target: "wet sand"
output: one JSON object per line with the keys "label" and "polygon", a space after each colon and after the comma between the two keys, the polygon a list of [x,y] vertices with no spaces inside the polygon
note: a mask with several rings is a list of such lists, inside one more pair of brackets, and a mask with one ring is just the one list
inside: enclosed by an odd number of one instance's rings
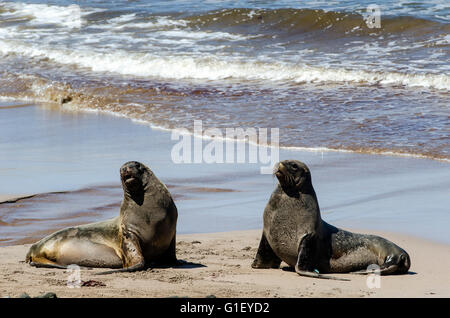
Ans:
{"label": "wet sand", "polygon": [[[210,295],[236,297],[296,297],[303,296],[336,297],[365,296],[396,297],[449,296],[448,270],[450,250],[449,213],[450,170],[448,163],[423,159],[337,152],[320,152],[281,150],[279,160],[295,158],[304,161],[310,168],[323,219],[339,227],[362,229],[367,233],[379,233],[403,247],[410,253],[415,274],[382,278],[382,289],[368,290],[364,277],[352,276],[352,282],[331,282],[298,277],[292,272],[280,270],[255,271],[249,267],[258,247],[262,218],[263,209],[277,182],[271,175],[261,175],[259,164],[174,164],[171,159],[171,149],[178,140],[171,140],[169,133],[131,122],[126,119],[106,115],[66,112],[37,106],[0,108],[0,125],[2,132],[0,142],[0,201],[32,194],[38,195],[11,203],[0,203],[0,210],[1,296],[14,296],[26,291],[32,296],[44,291],[53,291],[64,297],[129,297],[204,296]],[[101,279],[107,287],[68,289],[65,284],[67,274],[63,271],[31,268],[22,262],[29,244],[60,228],[115,217],[118,213],[122,195],[119,178],[119,167],[129,159],[145,162],[169,188],[175,199],[179,211],[178,228],[178,258],[204,265],[173,269],[155,269],[140,273],[109,276]],[[83,280],[97,279],[90,270],[82,273]],[[439,264],[434,264],[433,259],[439,259]]]}
{"label": "wet sand", "polygon": [[366,276],[343,274],[334,274],[352,281],[333,281],[301,277],[290,271],[283,262],[280,269],[256,270],[250,267],[259,243],[260,229],[234,232],[180,235],[177,239],[177,258],[187,261],[186,265],[176,268],[155,268],[135,273],[118,273],[105,276],[94,275],[99,269],[81,270],[80,275],[81,282],[95,281],[96,287],[68,288],[67,283],[69,274],[65,270],[34,268],[22,262],[29,245],[1,247],[0,272],[0,297],[15,297],[26,291],[31,296],[41,295],[46,292],[54,292],[60,297],[204,297],[213,295],[217,297],[339,297],[450,297],[450,277],[447,272],[450,265],[450,249],[448,245],[436,244],[422,239],[384,232],[375,232],[401,245],[410,253],[412,264],[409,275],[381,276],[380,288],[368,289]]}

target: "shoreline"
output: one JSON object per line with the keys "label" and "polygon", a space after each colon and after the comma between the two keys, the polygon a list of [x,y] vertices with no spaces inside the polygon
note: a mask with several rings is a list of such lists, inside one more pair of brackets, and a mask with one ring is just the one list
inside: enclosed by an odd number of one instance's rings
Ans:
{"label": "shoreline", "polygon": [[[286,151],[299,152],[322,153],[332,152],[336,153],[369,155],[374,156],[388,156],[402,158],[430,160],[441,162],[450,163],[450,159],[443,156],[434,156],[426,154],[404,152],[392,150],[379,149],[375,150],[367,150],[363,148],[356,149],[336,148],[322,147],[324,146],[314,147],[292,146],[278,145],[279,149]],[[108,110],[85,108],[79,108],[73,112],[82,112],[88,114],[104,115],[128,120],[135,124],[147,126],[150,129],[168,133],[178,132],[182,134],[185,132],[185,129],[171,128],[164,127],[148,121],[128,116]],[[192,132],[188,132],[188,135],[194,138],[199,138],[206,142],[212,140],[212,137],[203,134],[199,135]],[[275,148],[271,145],[255,143],[251,141],[245,141],[246,144],[250,144],[259,147]],[[235,142],[235,138],[220,137],[216,136],[215,139],[225,142],[230,140]],[[49,108],[60,107],[56,102],[55,105],[50,106]],[[47,104],[50,102],[40,102],[39,104]],[[218,130],[224,130],[223,128]],[[242,142],[239,139],[238,142]]]}
{"label": "shoreline", "polygon": [[[56,102],[39,100],[33,101],[18,99],[14,98],[2,100],[0,96],[0,109],[10,109],[26,107],[44,107],[49,110],[54,110],[62,112],[82,113],[100,116],[113,117],[128,120],[133,124],[145,126],[152,130],[168,133],[178,132],[181,134],[185,134],[185,129],[163,127],[149,121],[127,116],[123,114],[114,112],[109,110],[85,108],[75,108],[75,105],[71,111],[72,106],[64,106],[69,108],[62,109],[60,104]],[[407,152],[385,149],[367,150],[363,147],[351,148],[333,148],[321,146],[315,147],[300,146],[282,145],[278,145],[279,149],[286,151],[299,152],[322,153],[333,152],[337,153],[362,155],[381,156],[415,159],[431,160],[441,162],[450,163],[450,158],[443,155],[434,156],[427,154],[423,154],[412,152]],[[212,137],[204,134],[200,135],[191,132],[186,133],[194,138],[199,138],[206,142],[212,140]],[[245,141],[246,144],[250,144],[259,147],[275,148],[271,145],[255,143],[251,141]],[[215,139],[225,142],[230,140],[234,142],[235,138],[220,137],[216,136]],[[10,106],[2,106],[2,103],[13,104]],[[222,127],[218,129],[224,130]]]}
{"label": "shoreline", "polygon": [[[32,297],[48,292],[54,292],[60,297],[208,297],[250,298],[259,297],[265,298],[284,297],[288,298],[311,297],[450,297],[450,278],[447,274],[447,270],[450,265],[450,245],[434,243],[425,240],[397,234],[375,231],[374,234],[382,236],[403,247],[410,254],[412,263],[409,274],[403,275],[381,276],[380,289],[367,287],[367,275],[334,274],[351,280],[349,282],[333,281],[301,277],[291,271],[282,263],[280,269],[255,270],[250,267],[258,247],[261,230],[249,230],[215,233],[177,235],[177,257],[187,262],[184,266],[169,268],[153,268],[134,273],[116,273],[104,276],[94,275],[100,269],[80,270],[81,282],[92,280],[98,282],[96,287],[67,288],[68,273],[64,270],[35,268],[24,263],[23,259],[29,245],[23,245],[0,247],[3,256],[0,262],[0,297],[16,297],[25,291]],[[439,264],[431,265],[429,260],[439,258]]]}
{"label": "shoreline", "polygon": [[[316,147],[290,146],[278,145],[279,149],[286,151],[299,152],[322,153],[330,152],[352,154],[358,154],[376,156],[387,156],[403,158],[433,160],[440,162],[450,163],[450,158],[429,155],[425,154],[402,152],[391,150],[385,150],[381,149],[377,150],[365,150],[364,148],[356,149],[335,148],[323,147],[322,146]],[[119,113],[115,113],[111,111],[98,110],[94,110],[87,108],[83,108],[78,111],[98,114],[120,118],[128,119],[134,124],[147,126],[151,129],[169,133],[178,132],[182,135],[185,131],[184,128],[180,129],[163,127],[144,120],[128,117]],[[192,132],[188,132],[188,135],[194,138],[199,138],[206,142],[212,140],[212,137],[203,134],[199,135]],[[246,144],[250,144],[259,147],[264,147],[272,149],[275,147],[271,145],[255,143],[251,141],[246,141]],[[216,136],[215,139],[223,142],[231,141],[235,142],[235,138],[229,138],[225,136],[219,137]],[[239,139],[238,142],[242,142]]]}

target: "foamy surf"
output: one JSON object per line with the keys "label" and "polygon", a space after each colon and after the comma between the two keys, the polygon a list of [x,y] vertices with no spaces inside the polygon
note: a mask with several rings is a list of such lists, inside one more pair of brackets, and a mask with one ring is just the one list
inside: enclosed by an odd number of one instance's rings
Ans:
{"label": "foamy surf", "polygon": [[93,28],[110,29],[117,30],[121,30],[127,28],[150,29],[156,30],[165,29],[172,27],[187,27],[188,22],[182,19],[174,20],[169,17],[165,16],[157,17],[152,21],[143,21],[134,13],[132,14],[128,14],[122,15],[118,17],[107,20],[107,23],[95,23],[86,27]]}
{"label": "foamy surf", "polygon": [[79,5],[75,4],[67,6],[62,6],[42,4],[32,4],[22,3],[4,3],[3,5],[6,10],[10,12],[9,16],[19,18],[29,18],[32,24],[53,24],[68,28],[79,28],[83,25],[84,21],[82,17],[82,11]]}
{"label": "foamy surf", "polygon": [[109,72],[118,74],[171,79],[187,79],[218,80],[235,79],[253,81],[276,81],[301,83],[305,82],[316,83],[324,82],[343,83],[375,84],[395,86],[400,85],[412,87],[423,87],[450,90],[450,77],[445,74],[407,74],[396,72],[371,72],[363,70],[351,70],[335,68],[318,67],[288,63],[248,61],[219,59],[213,56],[209,57],[176,56],[168,57],[162,57],[147,53],[131,53],[123,51],[118,51],[111,53],[105,53],[81,51],[36,47],[32,47],[10,41],[0,41],[0,52],[5,55],[10,54],[18,54],[32,58],[44,59],[48,58],[60,64],[73,65],[90,69],[94,72]]}

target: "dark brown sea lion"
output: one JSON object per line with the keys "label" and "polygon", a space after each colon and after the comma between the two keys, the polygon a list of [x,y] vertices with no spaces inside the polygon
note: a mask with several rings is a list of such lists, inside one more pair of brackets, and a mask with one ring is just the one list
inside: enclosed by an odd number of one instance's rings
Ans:
{"label": "dark brown sea lion", "polygon": [[352,233],[335,227],[322,220],[316,195],[312,184],[310,170],[304,163],[294,160],[286,160],[278,164],[275,174],[279,182],[264,210],[264,228],[258,251],[252,266],[254,268],[278,268],[282,260],[293,267],[299,275],[318,278],[338,279],[321,273],[367,273],[368,266],[374,264],[379,266],[381,275],[407,273],[410,267],[410,257],[405,251],[393,243],[379,236]]}
{"label": "dark brown sea lion", "polygon": [[153,173],[150,169],[141,163],[132,161],[124,164],[120,169],[120,173],[124,194],[119,216],[110,220],[63,229],[46,237],[32,245],[26,257],[26,262],[37,267],[48,267],[65,268],[72,263],[84,267],[121,268],[115,271],[139,271],[152,262],[161,262],[167,264],[175,264],[177,260],[175,252],[176,237],[177,209],[167,188]]}

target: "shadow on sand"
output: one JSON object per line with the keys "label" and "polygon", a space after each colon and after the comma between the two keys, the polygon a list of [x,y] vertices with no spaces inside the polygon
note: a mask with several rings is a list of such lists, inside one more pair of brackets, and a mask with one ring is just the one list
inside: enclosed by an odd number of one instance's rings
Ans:
{"label": "shadow on sand", "polygon": [[158,268],[164,268],[183,269],[202,268],[207,266],[203,264],[186,261],[184,260],[178,259],[176,264],[167,264],[153,263],[149,264],[149,266],[145,268],[147,269]]}

